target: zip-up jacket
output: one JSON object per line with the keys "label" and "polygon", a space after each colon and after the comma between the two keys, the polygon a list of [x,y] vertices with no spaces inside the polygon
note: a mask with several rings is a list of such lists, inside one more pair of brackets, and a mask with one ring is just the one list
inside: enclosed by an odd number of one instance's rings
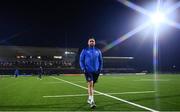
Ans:
{"label": "zip-up jacket", "polygon": [[80,64],[81,70],[83,70],[85,72],[91,72],[89,73],[94,72],[100,72],[102,69],[103,64],[102,55],[101,51],[97,48],[93,47],[89,47],[84,49],[83,49],[80,55]]}

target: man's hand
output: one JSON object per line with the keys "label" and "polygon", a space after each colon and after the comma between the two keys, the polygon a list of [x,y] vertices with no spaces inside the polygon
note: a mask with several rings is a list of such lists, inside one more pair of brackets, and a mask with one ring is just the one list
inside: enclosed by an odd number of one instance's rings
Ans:
{"label": "man's hand", "polygon": [[85,68],[83,71],[83,73],[86,73],[87,72]]}
{"label": "man's hand", "polygon": [[96,73],[99,74],[100,74],[101,70],[99,68]]}

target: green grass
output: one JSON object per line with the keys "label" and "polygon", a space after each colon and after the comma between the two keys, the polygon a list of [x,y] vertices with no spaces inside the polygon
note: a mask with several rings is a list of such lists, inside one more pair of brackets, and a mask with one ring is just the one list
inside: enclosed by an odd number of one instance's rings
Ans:
{"label": "green grass", "polygon": [[[86,94],[87,90],[81,88],[64,82],[53,78],[49,76],[44,77],[40,80],[34,76],[21,76],[17,78],[12,77],[8,76],[0,76],[0,111],[27,111],[46,111],[44,110],[52,111],[56,110],[61,111],[91,111],[88,104],[86,102],[88,96],[64,97],[49,98],[45,98],[42,96],[65,95],[82,94]],[[156,91],[151,93],[131,94],[121,94],[111,95],[117,97],[155,110],[164,111],[180,111],[180,75],[168,75],[170,74],[162,75],[158,75],[158,80],[154,81],[154,75],[139,75],[131,74],[129,75],[124,75],[114,76],[110,75],[106,76],[101,76],[98,82],[95,87],[96,90],[105,93],[118,93],[129,92],[152,91]],[[101,95],[97,95],[95,98],[97,108],[94,110],[99,111],[141,111],[139,110],[147,111],[143,109],[111,98],[106,96]],[[85,87],[87,86],[85,80],[83,76],[55,76],[58,78],[68,81],[72,82]]]}

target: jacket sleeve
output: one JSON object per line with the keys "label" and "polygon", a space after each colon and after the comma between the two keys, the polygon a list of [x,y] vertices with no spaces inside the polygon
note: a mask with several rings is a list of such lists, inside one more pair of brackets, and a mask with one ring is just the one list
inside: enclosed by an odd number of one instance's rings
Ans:
{"label": "jacket sleeve", "polygon": [[85,52],[84,48],[81,52],[79,61],[81,69],[82,70],[84,71],[85,69]]}
{"label": "jacket sleeve", "polygon": [[99,49],[99,70],[101,71],[103,67],[103,59],[101,51]]}

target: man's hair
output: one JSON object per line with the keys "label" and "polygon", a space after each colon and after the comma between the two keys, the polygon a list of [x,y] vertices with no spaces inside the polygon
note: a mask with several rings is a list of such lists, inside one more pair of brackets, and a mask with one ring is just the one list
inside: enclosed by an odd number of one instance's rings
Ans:
{"label": "man's hair", "polygon": [[91,38],[92,39],[96,41],[96,39],[92,36],[88,38],[88,42]]}

